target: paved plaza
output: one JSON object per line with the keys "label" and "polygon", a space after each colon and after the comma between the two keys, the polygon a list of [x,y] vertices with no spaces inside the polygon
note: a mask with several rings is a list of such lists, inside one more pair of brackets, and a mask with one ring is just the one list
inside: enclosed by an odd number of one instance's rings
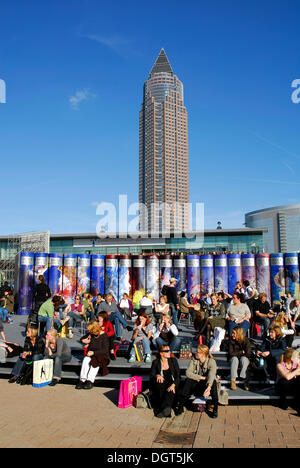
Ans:
{"label": "paved plaza", "polygon": [[256,406],[236,406],[220,407],[218,420],[210,419],[207,414],[193,413],[187,410],[182,416],[165,419],[155,418],[152,410],[131,408],[121,409],[117,408],[118,390],[114,389],[95,387],[89,391],[78,391],[71,385],[60,385],[35,389],[29,386],[10,385],[6,379],[0,379],[0,390],[2,397],[2,411],[0,427],[0,443],[3,448],[25,447],[30,448],[157,448],[253,448],[263,447],[272,448],[300,448],[300,419],[292,408],[285,411],[270,405]]}

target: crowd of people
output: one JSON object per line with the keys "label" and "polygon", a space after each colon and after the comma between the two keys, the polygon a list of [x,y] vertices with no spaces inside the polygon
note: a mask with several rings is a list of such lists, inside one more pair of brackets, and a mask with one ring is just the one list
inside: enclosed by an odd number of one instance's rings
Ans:
{"label": "crowd of people", "polygon": [[[84,324],[85,332],[80,340],[84,353],[79,380],[75,389],[92,389],[98,374],[104,376],[109,373],[109,362],[117,358],[118,345],[122,340],[122,330],[125,329],[132,334],[128,344],[128,361],[133,364],[137,358],[137,346],[141,348],[144,361],[151,364],[150,385],[153,397],[159,407],[157,417],[169,417],[173,408],[176,414],[181,414],[188,403],[191,395],[199,395],[206,399],[210,397],[212,410],[209,415],[216,419],[218,412],[217,364],[209,348],[217,330],[224,330],[225,335],[220,348],[226,351],[230,364],[230,388],[235,391],[240,383],[246,391],[250,388],[250,372],[256,370],[263,373],[266,381],[275,380],[282,409],[287,407],[286,398],[290,393],[294,398],[298,412],[300,407],[300,360],[298,351],[292,348],[294,337],[299,331],[300,301],[287,294],[280,303],[271,306],[265,293],[258,293],[248,282],[238,283],[232,295],[222,291],[211,294],[198,293],[189,297],[186,291],[177,292],[175,278],[171,278],[169,285],[163,287],[159,302],[155,301],[146,291],[137,310],[126,293],[118,303],[111,293],[94,297],[88,293],[76,296],[73,304],[67,304],[61,295],[52,296],[43,276],[40,275],[34,291],[34,307],[28,321],[24,346],[6,341],[3,325],[11,312],[11,290],[2,291],[0,301],[0,362],[9,357],[18,356],[8,382],[26,384],[30,378],[30,363],[44,358],[53,359],[53,379],[50,385],[55,386],[60,382],[63,364],[71,361],[72,355],[68,339],[73,339],[75,326]],[[190,323],[194,328],[193,340],[198,342],[197,351],[191,358],[186,373],[186,380],[181,383],[179,366],[177,360],[182,341],[180,323],[182,316],[190,317]],[[254,338],[259,332],[261,339],[257,343]],[[151,360],[154,353],[157,359]]]}

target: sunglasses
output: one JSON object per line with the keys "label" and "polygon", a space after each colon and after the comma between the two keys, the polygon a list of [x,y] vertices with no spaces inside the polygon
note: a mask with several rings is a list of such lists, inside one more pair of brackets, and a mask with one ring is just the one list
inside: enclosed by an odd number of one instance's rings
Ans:
{"label": "sunglasses", "polygon": [[165,353],[169,353],[170,352],[170,348],[169,350],[164,350],[161,352]]}

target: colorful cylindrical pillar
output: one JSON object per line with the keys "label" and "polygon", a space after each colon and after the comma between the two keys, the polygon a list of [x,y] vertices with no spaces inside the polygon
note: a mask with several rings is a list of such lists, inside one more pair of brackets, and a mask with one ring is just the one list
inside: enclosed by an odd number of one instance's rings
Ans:
{"label": "colorful cylindrical pillar", "polygon": [[183,291],[186,291],[187,287],[187,283],[186,264],[186,258],[182,255],[178,256],[175,256],[173,260],[173,274],[177,281],[176,286],[177,292],[179,293]]}
{"label": "colorful cylindrical pillar", "polygon": [[266,253],[256,254],[256,267],[257,289],[259,293],[265,292],[270,303],[271,299],[271,292],[270,269],[270,254]]}
{"label": "colorful cylindrical pillar", "polygon": [[299,268],[298,253],[284,253],[285,279],[285,285],[286,293],[290,293],[298,298],[299,292]]}
{"label": "colorful cylindrical pillar", "polygon": [[85,293],[89,293],[90,291],[91,273],[91,256],[88,254],[79,254],[77,260],[77,294],[81,296]]}
{"label": "colorful cylindrical pillar", "polygon": [[104,295],[105,287],[105,256],[100,254],[96,254],[92,256],[91,281],[91,293],[94,297],[98,294],[100,294]]}
{"label": "colorful cylindrical pillar", "polygon": [[77,264],[77,256],[74,254],[65,254],[63,260],[63,275],[62,279],[63,295],[66,303],[70,304],[75,301],[76,289]]}
{"label": "colorful cylindrical pillar", "polygon": [[281,301],[281,296],[285,294],[285,281],[284,258],[284,253],[274,253],[270,255],[270,270],[271,292],[271,297],[272,303]]}
{"label": "colorful cylindrical pillar", "polygon": [[199,255],[194,255],[191,254],[187,255],[187,289],[188,297],[191,298],[191,294],[196,295],[196,293],[200,292],[200,259]]}
{"label": "colorful cylindrical pillar", "polygon": [[241,255],[239,254],[228,254],[228,291],[230,295],[232,295],[236,287],[236,283],[242,281],[241,257]]}
{"label": "colorful cylindrical pillar", "polygon": [[146,267],[146,261],[144,256],[140,255],[135,255],[137,256],[133,256],[132,271],[132,280],[133,298],[132,300],[134,309],[140,309],[140,301],[145,293]]}
{"label": "colorful cylindrical pillar", "polygon": [[148,292],[148,293],[154,300],[159,301],[160,295],[159,269],[159,260],[158,256],[153,254],[153,255],[148,256],[146,259],[146,288]]}
{"label": "colorful cylindrical pillar", "polygon": [[160,289],[161,291],[164,285],[169,286],[173,271],[172,266],[172,257],[169,255],[161,255],[159,260],[160,270]]}
{"label": "colorful cylindrical pillar", "polygon": [[256,274],[255,259],[255,255],[253,254],[242,254],[241,256],[242,268],[242,280],[245,281],[245,280],[249,281],[251,287],[256,288]]}
{"label": "colorful cylindrical pillar", "polygon": [[214,267],[213,256],[211,255],[201,255],[200,260],[200,277],[201,285],[200,289],[201,293],[206,293],[211,294],[214,290]]}
{"label": "colorful cylindrical pillar", "polygon": [[18,277],[19,286],[18,305],[18,315],[29,315],[31,311],[32,307],[33,297],[34,275],[34,253],[30,252],[21,252],[18,259],[19,263],[18,268],[19,268]]}
{"label": "colorful cylindrical pillar", "polygon": [[118,301],[118,257],[115,255],[106,255],[105,262],[105,294],[111,293],[115,301]]}
{"label": "colorful cylindrical pillar", "polygon": [[215,292],[217,293],[223,291],[227,293],[228,291],[228,274],[227,259],[227,255],[223,254],[219,254],[214,257],[214,280]]}
{"label": "colorful cylindrical pillar", "polygon": [[63,259],[62,255],[54,253],[50,253],[49,256],[49,271],[48,276],[49,280],[48,284],[51,291],[52,296],[59,294],[63,294],[63,287],[62,283],[63,269],[62,264],[63,266]]}
{"label": "colorful cylindrical pillar", "polygon": [[38,277],[39,275],[43,275],[45,279],[46,284],[48,284],[48,253],[35,253],[34,258],[34,276],[35,284],[38,284]]}
{"label": "colorful cylindrical pillar", "polygon": [[128,294],[128,295],[131,300],[132,294],[132,264],[131,257],[128,255],[121,255],[119,258],[119,294],[118,296],[120,301],[123,296],[124,293]]}

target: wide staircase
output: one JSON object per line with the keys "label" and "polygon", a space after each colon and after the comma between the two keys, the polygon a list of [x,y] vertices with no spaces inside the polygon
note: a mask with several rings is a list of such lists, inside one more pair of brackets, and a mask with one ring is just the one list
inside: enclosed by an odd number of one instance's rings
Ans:
{"label": "wide staircase", "polygon": [[[237,390],[233,391],[230,388],[230,366],[225,352],[217,352],[213,354],[217,364],[217,374],[222,386],[228,393],[229,404],[231,402],[246,404],[249,403],[253,404],[257,403],[261,404],[276,400],[279,398],[274,389],[274,381],[266,382],[261,372],[258,370],[251,372],[250,385],[250,389],[248,392],[242,388],[241,382],[237,379]],[[127,359],[118,356],[115,361],[111,361],[109,365],[109,374],[104,377],[97,376],[95,383],[95,387],[99,386],[111,388],[119,388],[122,380],[135,376],[142,376],[143,385],[143,389],[147,388],[149,384],[149,378],[151,363],[140,362],[128,363]],[[82,330],[79,328],[74,330],[74,338],[68,342],[72,352],[72,361],[63,366],[62,383],[71,385],[75,385],[79,378],[83,354],[83,350],[79,340]],[[14,316],[14,325],[6,325],[5,332],[7,340],[23,344],[25,334],[24,332],[26,324],[24,317]],[[181,329],[180,335],[184,342],[191,342],[193,351],[195,351],[197,344],[193,339],[193,327],[188,323],[183,322],[179,324]],[[16,358],[8,359],[5,364],[0,364],[0,378],[9,378]],[[179,366],[181,371],[182,380],[184,380],[185,373],[190,361],[178,359]],[[300,337],[296,337],[292,346],[296,348],[300,346]],[[130,338],[129,332],[124,331],[124,338]],[[152,360],[156,358],[153,354]]]}

